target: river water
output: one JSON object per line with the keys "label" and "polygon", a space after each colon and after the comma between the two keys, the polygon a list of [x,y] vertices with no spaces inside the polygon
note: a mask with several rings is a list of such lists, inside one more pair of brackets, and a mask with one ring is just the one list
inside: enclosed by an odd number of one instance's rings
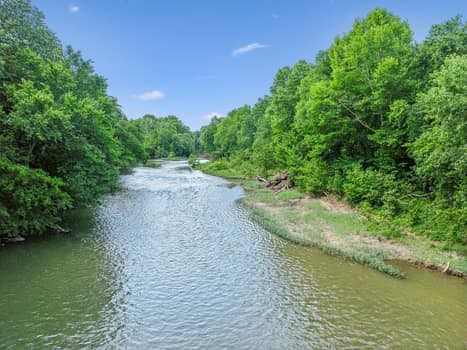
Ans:
{"label": "river water", "polygon": [[228,182],[190,169],[185,162],[164,162],[160,168],[135,168],[133,174],[121,177],[123,190],[105,198],[98,208],[72,211],[68,219],[72,234],[49,236],[0,249],[0,349],[49,348],[209,349],[459,349],[467,348],[467,287],[463,280],[403,265],[399,266],[408,274],[407,280],[398,280],[364,267],[322,253],[317,249],[297,246],[272,235],[253,222],[248,213],[237,201],[243,195],[242,188],[229,186]]}

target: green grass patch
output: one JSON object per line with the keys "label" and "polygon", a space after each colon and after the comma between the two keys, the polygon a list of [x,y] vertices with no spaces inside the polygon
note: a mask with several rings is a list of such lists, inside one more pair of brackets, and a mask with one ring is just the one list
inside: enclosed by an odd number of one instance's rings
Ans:
{"label": "green grass patch", "polygon": [[238,182],[246,191],[252,191],[265,188],[264,187],[264,185],[260,182],[256,180],[244,179]]}
{"label": "green grass patch", "polygon": [[196,165],[198,166],[196,167],[206,173],[213,175],[218,176],[229,179],[239,179],[237,180],[245,179],[245,175],[239,170],[231,167],[228,162],[219,160],[219,161]]}
{"label": "green grass patch", "polygon": [[304,194],[296,190],[292,190],[294,189],[291,190],[283,191],[279,193],[277,197],[281,200],[285,200],[300,199],[304,197]]}
{"label": "green grass patch", "polygon": [[249,195],[252,199],[252,200],[264,203],[274,203],[278,201],[273,192],[269,190],[263,189],[259,189],[254,191]]}
{"label": "green grass patch", "polygon": [[216,175],[224,178],[231,179],[243,179],[244,177],[244,175],[240,172],[234,169],[221,169],[223,170],[218,170],[213,172],[213,175]]}
{"label": "green grass patch", "polygon": [[362,233],[367,232],[365,224],[363,220],[358,218],[354,215],[348,214],[335,213],[325,212],[325,219],[337,234],[341,235],[345,235],[349,233],[349,232],[354,233]]}
{"label": "green grass patch", "polygon": [[300,213],[296,211],[292,210],[284,210],[280,212],[280,214],[283,220],[290,223],[299,222],[297,221],[302,220],[302,217]]}
{"label": "green grass patch", "polygon": [[[328,254],[342,257],[350,261],[371,267],[376,270],[397,278],[404,278],[404,274],[396,268],[385,262],[386,255],[382,249],[365,245],[364,243],[358,244],[345,240],[345,237],[352,233],[363,232],[365,227],[364,223],[352,214],[334,213],[329,211],[317,202],[311,201],[305,204],[307,211],[304,213],[292,207],[283,206],[277,214],[273,215],[263,208],[256,206],[254,202],[271,203],[278,203],[282,202],[270,191],[261,190],[256,190],[249,193],[247,200],[242,201],[250,211],[253,219],[269,231],[289,241],[303,245],[314,245]],[[343,238],[342,242],[338,243],[330,241],[322,231],[324,226]],[[294,227],[291,225],[302,226],[303,233],[292,233],[288,227]]]}

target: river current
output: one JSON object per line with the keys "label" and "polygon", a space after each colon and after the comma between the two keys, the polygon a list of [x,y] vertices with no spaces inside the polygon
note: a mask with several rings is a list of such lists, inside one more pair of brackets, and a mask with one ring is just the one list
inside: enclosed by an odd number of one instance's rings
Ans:
{"label": "river current", "polygon": [[122,190],[105,197],[98,207],[71,211],[66,222],[73,231],[68,235],[51,235],[0,248],[0,349],[44,348],[175,349],[459,349],[467,348],[467,287],[462,280],[402,264],[398,266],[407,273],[407,279],[399,280],[342,259],[325,255],[317,249],[295,245],[273,235],[251,220],[248,211],[237,201],[244,195],[241,187],[231,187],[227,181],[191,169],[186,162],[164,162],[160,168],[139,167],[121,178]]}

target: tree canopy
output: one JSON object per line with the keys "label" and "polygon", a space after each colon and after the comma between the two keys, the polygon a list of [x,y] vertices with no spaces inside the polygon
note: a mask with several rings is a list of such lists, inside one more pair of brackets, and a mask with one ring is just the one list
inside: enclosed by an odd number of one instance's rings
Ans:
{"label": "tree canopy", "polygon": [[57,227],[64,211],[69,208],[95,203],[101,195],[115,188],[120,169],[128,168],[139,161],[144,161],[148,156],[189,155],[194,149],[193,134],[174,116],[157,119],[149,115],[137,121],[128,121],[115,99],[107,94],[107,84],[104,78],[95,73],[92,62],[83,58],[80,52],[68,47],[63,50],[58,40],[45,24],[42,13],[26,0],[0,0],[0,237],[21,235],[38,234]]}
{"label": "tree canopy", "polygon": [[206,150],[217,159],[229,162],[230,166],[239,168],[247,175],[263,174],[268,176],[287,169],[294,184],[305,191],[317,194],[332,192],[344,197],[353,204],[369,209],[394,222],[402,221],[412,229],[450,244],[467,243],[466,188],[467,171],[465,158],[467,134],[465,117],[467,108],[466,53],[467,36],[466,25],[459,16],[432,27],[426,40],[419,44],[415,43],[409,24],[385,9],[376,8],[364,18],[357,19],[348,33],[336,38],[328,49],[319,53],[313,63],[300,61],[292,67],[284,67],[279,70],[270,89],[270,94],[251,107],[245,106],[235,110],[201,130],[200,138]]}
{"label": "tree canopy", "polygon": [[[45,24],[42,13],[26,0],[0,0],[0,236],[38,234],[57,227],[64,212],[68,208],[95,203],[101,195],[115,188],[120,171],[150,157],[188,156],[193,153],[208,152],[218,161],[240,169],[247,175],[268,175],[287,170],[294,185],[315,195],[332,192],[383,220],[397,223],[414,231],[445,242],[448,247],[467,244],[466,90],[467,26],[459,15],[433,27],[422,43],[415,43],[409,24],[385,9],[377,8],[363,18],[356,19],[348,33],[336,38],[329,48],[318,53],[313,63],[301,60],[291,67],[283,67],[277,72],[269,93],[252,106],[245,105],[233,110],[224,118],[215,118],[198,132],[193,132],[175,116],[158,117],[147,114],[136,120],[127,120],[115,98],[107,94],[107,81],[95,72],[92,63],[71,47],[62,48],[60,42]],[[401,234],[396,230],[390,230],[389,235]]]}

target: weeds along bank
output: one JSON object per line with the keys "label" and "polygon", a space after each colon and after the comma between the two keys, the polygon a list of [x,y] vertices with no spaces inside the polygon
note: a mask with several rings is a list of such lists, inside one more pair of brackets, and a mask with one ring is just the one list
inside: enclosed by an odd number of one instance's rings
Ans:
{"label": "weeds along bank", "polygon": [[465,278],[467,271],[467,259],[463,253],[444,249],[444,243],[432,240],[420,235],[409,233],[399,237],[390,239],[384,235],[385,230],[376,227],[379,223],[362,212],[353,208],[345,202],[333,196],[317,198],[294,189],[290,189],[277,192],[265,188],[264,184],[254,179],[249,179],[239,172],[232,169],[215,170],[215,163],[195,165],[196,167],[208,173],[226,178],[242,186],[245,190],[245,196],[241,201],[251,213],[253,219],[269,231],[290,241],[305,246],[316,246],[328,254],[341,256],[346,259],[372,268],[398,278],[404,278],[404,274],[390,262],[395,260],[404,261],[424,267]]}
{"label": "weeds along bank", "polygon": [[372,231],[383,237],[403,242],[419,235],[447,254],[465,256],[467,240],[467,165],[465,113],[467,109],[467,36],[466,23],[459,16],[432,27],[427,38],[421,43],[415,43],[409,24],[386,10],[376,8],[364,18],[357,19],[348,33],[335,39],[328,49],[319,53],[313,63],[300,61],[292,67],[284,67],[277,72],[269,94],[252,106],[246,105],[232,111],[225,118],[215,119],[200,131],[200,149],[212,155],[214,161],[203,169],[226,177],[267,177],[288,170],[290,184],[302,192],[317,196],[331,194],[348,202],[368,218]]}

